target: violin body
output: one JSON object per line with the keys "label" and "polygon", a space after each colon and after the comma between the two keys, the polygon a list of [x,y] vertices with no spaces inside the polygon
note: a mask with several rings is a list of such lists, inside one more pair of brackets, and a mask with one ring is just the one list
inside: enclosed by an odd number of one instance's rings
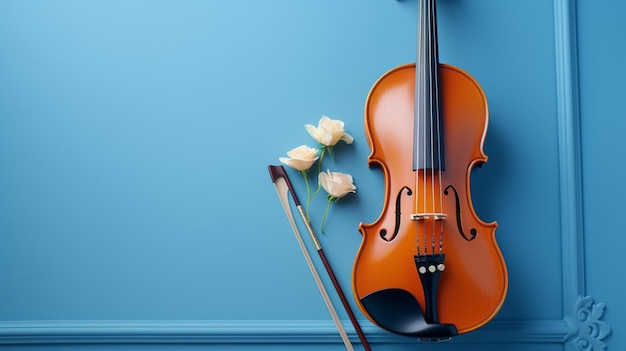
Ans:
{"label": "violin body", "polygon": [[[359,229],[362,235],[362,241],[353,265],[353,291],[357,304],[366,317],[383,328],[396,333],[428,338],[448,337],[477,329],[492,319],[502,306],[507,291],[508,279],[504,259],[495,239],[496,222],[486,223],[479,219],[474,210],[470,194],[470,170],[488,161],[483,146],[488,124],[488,105],[482,89],[470,75],[454,66],[439,65],[439,104],[442,122],[440,127],[446,166],[415,169],[413,145],[421,143],[415,132],[416,86],[416,64],[407,64],[393,69],[382,76],[371,89],[367,99],[365,111],[365,131],[370,150],[369,165],[379,167],[384,176],[385,188],[384,206],[378,219],[372,224],[361,223]],[[442,260],[426,266],[426,270],[438,267],[437,277],[431,282],[421,280],[419,260],[435,258]],[[420,311],[404,312],[408,307],[399,306],[406,300],[407,304],[420,309],[426,320],[418,320]],[[449,325],[445,331],[428,329],[434,325]]]}

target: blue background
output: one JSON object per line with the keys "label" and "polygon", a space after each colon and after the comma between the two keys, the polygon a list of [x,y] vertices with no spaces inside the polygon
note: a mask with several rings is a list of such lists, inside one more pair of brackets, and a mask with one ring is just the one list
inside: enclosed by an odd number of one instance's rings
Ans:
{"label": "blue background", "polygon": [[[375,221],[383,203],[383,178],[379,171],[367,167],[368,148],[363,129],[363,106],[371,85],[387,70],[415,60],[416,1],[371,0],[173,1],[0,0],[0,347],[26,349],[155,349],[204,348],[209,343],[212,349],[344,349],[287,222],[266,169],[298,144],[317,145],[304,128],[324,115],[343,120],[355,143],[335,147],[335,161],[325,160],[325,166],[354,175],[357,191],[332,206],[321,244],[349,296],[352,261],[360,243],[358,223]],[[619,0],[542,1],[438,0],[440,59],[470,72],[482,86],[490,103],[490,126],[484,148],[490,161],[471,175],[474,206],[482,220],[498,222],[497,238],[509,268],[509,292],[503,308],[487,329],[443,345],[419,344],[421,349],[522,350],[558,350],[575,347],[564,337],[565,319],[574,314],[564,249],[563,196],[562,138],[560,134],[557,21],[559,3],[578,10],[573,27],[578,36],[573,54],[579,79],[573,104],[580,112],[579,154],[580,168],[582,252],[573,258],[583,265],[578,292],[607,305],[602,319],[612,327],[606,349],[615,351],[623,344],[624,286],[617,272],[624,264],[622,227],[624,188],[619,183],[626,170],[622,83],[626,75],[619,65],[626,57],[620,34],[626,29],[621,21],[626,8]],[[357,314],[376,349],[415,350],[415,341],[384,333]],[[310,209],[315,226],[326,206],[323,196],[315,197]],[[299,192],[305,197],[304,183],[298,173],[288,170]],[[354,341],[358,342],[344,312],[339,312]]]}

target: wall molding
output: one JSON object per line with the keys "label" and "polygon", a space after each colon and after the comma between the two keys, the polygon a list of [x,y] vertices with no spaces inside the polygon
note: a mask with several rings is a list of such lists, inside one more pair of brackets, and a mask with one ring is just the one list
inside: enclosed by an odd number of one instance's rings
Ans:
{"label": "wall molding", "polygon": [[[201,343],[213,344],[217,343],[234,344],[303,344],[307,343],[326,344],[342,344],[341,339],[334,324],[329,320],[284,320],[280,321],[272,320],[224,320],[222,321],[32,321],[0,322],[0,344],[107,344],[136,343],[143,344],[166,343],[188,344]],[[532,321],[498,322],[494,321],[478,331],[457,337],[449,342],[455,344],[496,343],[510,342],[531,343],[549,343],[562,342],[570,330],[566,321]],[[372,325],[362,327],[370,342],[391,344],[417,342],[415,339],[390,334]],[[344,325],[353,344],[359,343],[358,337],[348,320]]]}
{"label": "wall molding", "polygon": [[562,236],[563,296],[563,302],[564,310],[568,310],[575,302],[578,297],[585,294],[584,271],[584,258],[583,205],[582,196],[580,130],[577,52],[575,0],[555,0],[555,32],[557,107],[559,151],[560,203],[561,208],[560,219]]}
{"label": "wall molding", "polygon": [[[606,305],[596,302],[585,292],[583,213],[579,119],[579,104],[576,23],[576,0],[554,0],[558,139],[560,189],[562,254],[563,310],[572,312],[559,320],[493,321],[477,331],[458,337],[449,342],[454,344],[477,343],[561,343],[569,350],[606,350],[603,340],[611,333],[611,328],[601,320]],[[261,343],[325,343],[342,344],[341,338],[331,320],[272,320],[169,321],[0,321],[0,344],[64,344],[93,343],[105,344],[128,343],[223,343],[238,344]],[[413,339],[390,334],[364,321],[363,329],[371,343],[408,343]],[[342,321],[353,343],[358,343],[359,339],[348,320]]]}
{"label": "wall molding", "polygon": [[584,214],[583,205],[579,98],[577,30],[576,0],[554,0],[556,66],[557,109],[559,152],[560,215],[562,250],[563,311],[572,311],[573,315],[565,315],[563,319],[568,327],[568,333],[563,341],[568,350],[590,350],[594,351],[607,350],[603,341],[611,332],[610,326],[599,319],[603,316],[605,307],[603,303],[595,304],[591,296],[586,295],[585,274],[584,231],[583,222]]}

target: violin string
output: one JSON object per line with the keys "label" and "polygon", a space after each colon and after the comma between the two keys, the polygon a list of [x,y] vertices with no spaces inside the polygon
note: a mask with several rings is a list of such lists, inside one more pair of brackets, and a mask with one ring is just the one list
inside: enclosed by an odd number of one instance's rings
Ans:
{"label": "violin string", "polygon": [[[418,156],[419,149],[418,145],[419,139],[419,130],[420,126],[419,121],[419,111],[421,107],[419,95],[420,90],[419,85],[419,76],[420,72],[419,65],[420,41],[421,33],[421,26],[419,26],[419,22],[421,19],[418,11],[418,19],[416,47],[417,49],[416,53],[415,74],[414,73],[415,79],[414,85],[415,89],[414,96],[413,127],[413,156],[412,163],[414,180],[413,181],[414,194],[413,203],[413,213],[416,213],[419,195],[419,192],[417,187],[418,183],[417,175],[419,167],[418,162]],[[411,223],[414,231],[416,251],[418,256],[421,254],[420,248],[419,231],[417,220]]]}
{"label": "violin string", "polygon": [[[420,48],[419,59],[420,75],[419,86],[420,90],[418,95],[420,100],[420,132],[419,137],[421,146],[418,173],[420,176],[421,195],[420,200],[422,206],[417,208],[417,213],[428,213],[428,160],[430,160],[428,149],[428,145],[429,127],[428,123],[431,122],[432,114],[432,107],[429,103],[431,99],[431,86],[429,65],[430,65],[429,54],[429,47],[430,43],[427,39],[430,35],[428,17],[428,5],[426,0],[419,0],[420,26]],[[428,232],[427,219],[423,218],[417,222],[422,226],[422,238],[424,246],[424,252],[428,255]],[[432,155],[432,148],[430,152]]]}
{"label": "violin string", "polygon": [[[417,95],[418,103],[418,117],[423,116],[424,102],[422,98],[423,94],[422,82],[424,74],[423,65],[423,57],[422,59],[423,51],[423,24],[422,26],[423,16],[421,9],[419,11],[419,23],[418,52],[418,61],[417,65],[418,73],[417,77],[418,79],[416,83],[418,91]],[[415,213],[419,213],[419,204],[421,192],[419,188],[419,170],[423,167],[420,162],[420,158],[416,155],[418,163],[415,171],[416,173],[415,188],[418,189],[415,200]],[[421,118],[417,118],[415,123],[418,123],[418,133],[416,136],[421,144],[423,140],[422,136],[423,122]],[[421,241],[419,227],[420,223],[416,220],[417,239],[419,243]],[[417,150],[417,152],[422,152],[423,146],[422,148]],[[422,248],[426,251],[426,246]]]}
{"label": "violin string", "polygon": [[[425,26],[427,35],[423,38],[426,46],[424,51],[425,69],[425,85],[424,89],[426,93],[425,97],[426,101],[425,105],[427,106],[424,117],[425,124],[424,133],[424,165],[423,169],[424,199],[423,211],[427,213],[434,213],[433,200],[434,187],[432,174],[434,170],[433,127],[434,110],[433,99],[433,83],[432,40],[432,19],[430,11],[430,0],[424,1]],[[423,224],[424,228],[423,232],[425,247],[431,242],[431,254],[434,254],[434,248],[432,244],[434,230],[434,226],[431,219],[427,217],[424,218]]]}
{"label": "violin string", "polygon": [[[422,72],[421,66],[422,40],[422,13],[418,7],[418,22],[417,45],[415,72],[415,91],[414,131],[414,152],[413,157],[414,165],[414,187],[415,191],[414,204],[414,209],[413,213],[418,213],[420,193],[419,188],[419,170],[421,166],[419,163],[419,156],[420,151],[419,147],[421,131],[421,121],[419,117],[422,109],[421,88],[421,79],[420,79]],[[418,255],[421,254],[420,242],[419,221],[414,221],[415,237]]]}
{"label": "violin string", "polygon": [[[428,181],[429,170],[431,174],[434,166],[432,162],[433,156],[433,133],[432,126],[433,116],[432,93],[432,57],[431,53],[432,43],[429,39],[427,42],[426,59],[426,65],[427,75],[426,73],[428,98],[427,102],[428,108],[426,117],[428,120],[428,128],[424,131],[428,134],[428,138],[425,138],[425,142],[429,143],[427,150],[428,150],[427,161],[425,157],[424,178],[424,185],[425,189],[424,200],[424,212],[433,212],[432,203],[430,208],[428,207],[429,201],[428,194],[425,192],[430,191],[431,198],[429,202],[432,202],[432,176],[431,178],[431,182]],[[430,39],[432,35],[431,30],[431,20],[429,10],[429,1],[425,1],[425,9],[427,29],[427,34],[426,38]],[[425,219],[424,224],[425,236],[425,240],[428,240],[427,235],[428,233],[432,238],[432,225],[429,231],[427,225],[430,221]],[[435,253],[431,249],[431,254]],[[426,188],[430,185],[430,189]]]}
{"label": "violin string", "polygon": [[[436,95],[435,93],[437,113],[438,114],[437,123],[437,133],[440,137],[437,139],[438,175],[439,207],[438,212],[443,213],[443,193],[442,189],[443,185],[442,174],[442,170],[444,166],[442,154],[443,151],[442,138],[443,133],[441,123],[442,118],[441,114],[440,85],[440,70],[439,63],[438,46],[433,44],[434,69],[436,89]],[[439,243],[439,253],[442,253],[443,249],[443,228],[445,224],[445,220],[440,220]],[[438,40],[438,33],[437,28],[433,24],[433,33],[432,37],[435,44]],[[436,19],[436,2],[432,1],[432,11],[431,15],[433,19]]]}
{"label": "violin string", "polygon": [[[434,165],[432,162],[433,158],[433,128],[432,130],[433,115],[432,96],[433,98],[432,83],[432,55],[431,51],[432,43],[429,39],[428,44],[427,57],[426,55],[428,73],[426,77],[427,81],[429,108],[427,112],[426,118],[428,118],[429,126],[427,131],[428,135],[429,149],[428,159],[429,163],[425,161],[427,165],[424,170],[425,176],[425,187],[427,184],[427,174],[432,172]],[[430,17],[429,0],[425,1],[425,10],[427,22],[427,28],[428,34],[427,38],[431,38],[432,35],[431,30]],[[434,212],[434,209],[427,208],[427,201],[425,201],[425,206],[424,210],[427,212]],[[429,188],[432,202],[432,197],[433,185],[431,181],[430,185],[431,189]],[[429,233],[431,238],[433,227],[431,226]],[[430,222],[427,218],[424,223],[426,228],[426,223]]]}
{"label": "violin string", "polygon": [[[426,210],[426,196],[427,192],[426,175],[426,127],[428,112],[428,99],[426,99],[426,80],[428,76],[426,57],[427,47],[428,42],[424,39],[428,37],[428,28],[426,20],[425,1],[420,1],[421,8],[420,11],[421,30],[422,28],[420,41],[421,45],[420,50],[420,82],[419,82],[421,90],[419,96],[421,104],[421,120],[420,136],[422,147],[421,153],[422,151],[421,163],[418,168],[418,176],[421,168],[422,176],[422,184],[423,188],[421,192],[422,203],[424,213]],[[418,228],[421,223],[423,227],[422,234],[424,242],[424,254],[428,256],[428,242],[426,236],[426,226],[424,221],[417,221]],[[417,209],[419,214],[419,206]]]}
{"label": "violin string", "polygon": [[[431,209],[432,213],[437,212],[435,190],[435,168],[440,168],[439,164],[435,165],[435,151],[434,147],[435,139],[435,133],[434,126],[438,119],[437,91],[436,93],[437,86],[436,75],[437,66],[436,68],[435,52],[434,52],[436,45],[434,45],[434,30],[433,25],[434,21],[432,0],[428,1],[429,27],[429,49],[429,66],[430,70],[429,79],[429,85],[431,101],[430,126],[430,162],[431,166],[430,170],[431,176]],[[435,254],[435,232],[436,228],[434,216],[433,216],[431,231],[431,252]]]}

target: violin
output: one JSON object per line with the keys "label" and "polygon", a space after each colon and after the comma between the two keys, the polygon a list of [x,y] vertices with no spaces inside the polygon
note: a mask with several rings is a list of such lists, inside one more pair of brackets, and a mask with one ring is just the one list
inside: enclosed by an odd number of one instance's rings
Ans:
{"label": "violin", "polygon": [[354,261],[352,276],[353,293],[359,308],[370,321],[387,331],[424,340],[446,340],[456,335],[472,331],[488,323],[501,308],[507,292],[508,276],[504,259],[495,239],[496,222],[487,223],[478,218],[473,207],[470,192],[470,172],[487,161],[483,146],[488,125],[488,104],[483,90],[473,77],[457,67],[439,63],[435,0],[418,0],[418,56],[415,64],[402,65],[391,70],[378,79],[369,92],[365,107],[365,132],[370,149],[369,166],[378,167],[384,175],[385,195],[382,212],[374,223],[359,225],[362,241]]}

